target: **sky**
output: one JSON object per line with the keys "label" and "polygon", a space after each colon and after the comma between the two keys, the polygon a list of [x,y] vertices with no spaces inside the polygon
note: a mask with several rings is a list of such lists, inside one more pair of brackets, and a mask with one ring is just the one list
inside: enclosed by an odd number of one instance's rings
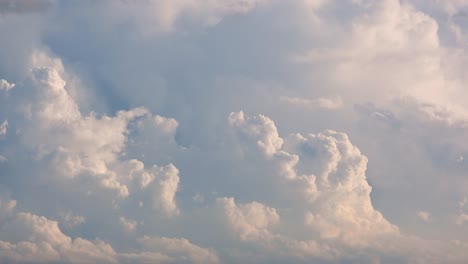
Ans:
{"label": "sky", "polygon": [[0,263],[85,263],[264,264],[311,263],[428,264],[468,262],[468,31],[468,0],[73,0],[0,0]]}

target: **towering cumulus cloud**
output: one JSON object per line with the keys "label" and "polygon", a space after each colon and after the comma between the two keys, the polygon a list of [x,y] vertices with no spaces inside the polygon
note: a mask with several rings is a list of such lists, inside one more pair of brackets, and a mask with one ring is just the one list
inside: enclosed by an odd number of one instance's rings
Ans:
{"label": "towering cumulus cloud", "polygon": [[457,264],[468,263],[468,137],[468,77],[468,1],[449,0],[312,0],[290,1],[268,0],[121,0],[85,1],[45,0],[38,1],[0,0],[0,229],[0,263],[193,263],[197,264],[272,263],[400,263]]}

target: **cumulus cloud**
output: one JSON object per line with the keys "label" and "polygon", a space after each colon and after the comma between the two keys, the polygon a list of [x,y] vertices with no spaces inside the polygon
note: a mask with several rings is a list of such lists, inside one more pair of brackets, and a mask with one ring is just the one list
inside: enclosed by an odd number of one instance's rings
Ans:
{"label": "cumulus cloud", "polygon": [[[137,253],[118,253],[108,244],[100,240],[91,241],[78,237],[74,239],[64,234],[60,229],[57,222],[44,217],[25,212],[17,212],[15,200],[1,200],[0,202],[1,208],[1,231],[2,239],[0,243],[1,260],[10,263],[48,263],[52,262],[69,263],[130,263],[134,261],[141,263],[177,263],[219,263],[218,257],[210,250],[194,245],[186,239],[181,239],[161,237],[151,237],[145,236],[138,239],[144,249]],[[121,217],[120,221],[128,231],[133,231],[136,226],[135,222]]]}
{"label": "cumulus cloud", "polygon": [[[160,209],[169,214],[173,214],[178,212],[174,197],[178,187],[178,170],[172,164],[163,169],[155,165],[149,172],[145,171],[143,162],[132,159],[123,161],[120,157],[127,143],[129,123],[138,118],[142,122],[154,123],[164,133],[174,133],[178,123],[172,119],[166,119],[160,116],[152,117],[148,110],[142,108],[138,108],[127,111],[121,111],[114,117],[105,116],[99,117],[92,113],[86,116],[82,115],[78,106],[65,89],[66,83],[54,68],[37,68],[32,70],[31,77],[24,85],[11,95],[13,99],[19,98],[14,111],[23,121],[17,123],[17,135],[22,144],[36,153],[37,158],[49,161],[50,167],[57,177],[72,179],[83,177],[93,182],[98,183],[101,187],[115,191],[117,197],[125,198],[129,196],[131,188],[146,189],[150,192],[155,209]],[[22,93],[28,93],[30,97],[23,97]]]}
{"label": "cumulus cloud", "polygon": [[154,182],[152,186],[153,190],[152,189],[153,206],[162,210],[169,215],[180,214],[176,204],[175,199],[175,194],[178,188],[179,180],[178,174],[179,172],[176,167],[171,164],[163,168],[158,169],[158,179]]}
{"label": "cumulus cloud", "polygon": [[110,245],[102,241],[91,241],[80,238],[73,239],[61,232],[57,222],[48,219],[42,216],[35,215],[27,212],[16,212],[16,202],[12,200],[2,200],[1,214],[2,216],[0,249],[2,262],[21,262],[37,263],[58,262],[75,263],[77,262],[90,263],[96,262],[111,263],[115,262],[115,253]]}
{"label": "cumulus cloud", "polygon": [[279,136],[275,126],[272,120],[265,116],[261,115],[250,117],[245,118],[243,111],[236,113],[231,113],[229,117],[229,123],[233,126],[237,128],[243,133],[250,137],[265,154],[271,156],[281,148],[283,141]]}
{"label": "cumulus cloud", "polygon": [[[305,224],[320,234],[322,238],[332,239],[339,238],[351,244],[360,243],[375,235],[389,233],[397,233],[399,229],[387,222],[379,212],[373,209],[370,198],[371,187],[368,185],[365,174],[367,159],[357,148],[350,143],[348,137],[344,134],[329,130],[317,135],[311,134],[304,136],[300,134],[294,134],[284,139],[284,145],[280,145],[276,150],[264,153],[277,164],[279,175],[288,180],[291,190],[287,190],[288,185],[282,186],[286,196],[296,192],[301,195],[297,198],[306,201],[303,210]],[[263,116],[257,116],[241,120],[247,120],[238,128],[249,137],[274,138],[279,142],[283,143],[283,139],[279,136],[273,121]],[[242,116],[242,112],[231,114],[230,119],[234,116]],[[263,129],[258,127],[258,120],[262,120]],[[265,144],[256,143],[258,147],[263,149]],[[232,124],[239,126],[238,122]],[[252,131],[258,132],[254,135]]]}
{"label": "cumulus cloud", "polygon": [[[263,152],[265,159],[275,163],[277,177],[270,180],[283,180],[281,192],[275,194],[280,198],[275,202],[280,208],[282,199],[297,199],[289,209],[277,210],[255,202],[237,206],[233,198],[226,198],[219,200],[224,205],[224,214],[228,217],[230,225],[241,238],[255,241],[269,252],[281,252],[281,248],[288,248],[288,252],[283,252],[291,257],[304,256],[322,259],[335,259],[338,250],[339,258],[347,259],[351,257],[349,250],[360,248],[372,248],[378,251],[383,259],[392,256],[403,256],[410,261],[427,261],[432,263],[444,258],[446,249],[442,248],[438,241],[428,241],[401,234],[399,228],[389,222],[372,205],[370,195],[371,189],[365,175],[367,159],[357,148],[350,143],[346,134],[329,130],[322,133],[309,135],[293,134],[284,139],[284,144],[273,153]],[[248,142],[257,138],[279,137],[273,122],[265,116],[245,118],[246,122],[238,129],[247,136],[244,140]],[[285,232],[290,224],[305,226],[302,232],[309,234],[309,240],[302,240],[298,234]],[[408,248],[415,249],[423,245],[434,249],[434,253],[429,256],[409,253]],[[245,127],[251,127],[250,123],[257,124],[260,117],[265,118],[264,129],[256,128],[257,134],[253,134]],[[462,243],[451,261],[455,263],[461,262],[466,257],[462,251],[466,244]],[[419,217],[427,222],[431,219],[428,212],[418,212]],[[363,254],[361,261],[373,261],[375,256]],[[271,226],[279,223],[280,218],[283,228],[270,230]],[[290,217],[294,215],[304,217],[301,223]],[[257,143],[256,148],[263,149],[262,145]],[[242,113],[234,113],[229,117],[236,116]],[[287,212],[283,220],[282,212]],[[251,218],[246,217],[245,210]],[[236,122],[230,124],[236,126]]]}
{"label": "cumulus cloud", "polygon": [[[125,143],[125,133],[128,120],[147,114],[143,108],[127,112],[122,112],[115,118],[106,117],[99,119],[92,115],[87,117],[82,116],[76,104],[65,89],[65,82],[53,68],[39,68],[33,70],[31,78],[23,89],[29,89],[30,98],[20,97],[17,111],[24,119],[24,126],[19,134],[22,142],[28,147],[36,151],[39,159],[52,154],[54,167],[61,172],[61,175],[72,178],[87,173],[95,176],[102,186],[115,190],[122,196],[128,196],[128,189],[117,180],[115,175],[108,168],[109,164],[116,161],[117,155],[122,149]],[[18,88],[18,93],[23,92]]]}
{"label": "cumulus cloud", "polygon": [[238,234],[240,238],[244,240],[251,239],[261,239],[269,235],[268,227],[279,222],[279,216],[274,208],[270,208],[257,202],[254,202],[246,204],[237,205],[233,198],[221,198],[216,201],[222,208],[227,220],[232,227],[234,233]]}

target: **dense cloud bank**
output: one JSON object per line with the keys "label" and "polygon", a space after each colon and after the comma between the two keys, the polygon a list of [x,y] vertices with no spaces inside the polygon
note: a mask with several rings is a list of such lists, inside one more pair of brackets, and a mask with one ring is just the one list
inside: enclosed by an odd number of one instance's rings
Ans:
{"label": "dense cloud bank", "polygon": [[255,0],[170,1],[166,0],[130,1],[125,0],[83,1],[0,1],[0,172],[0,263],[466,263],[468,259],[468,187],[467,172],[468,98],[466,94],[468,62],[468,1],[370,0],[307,0],[301,1]]}

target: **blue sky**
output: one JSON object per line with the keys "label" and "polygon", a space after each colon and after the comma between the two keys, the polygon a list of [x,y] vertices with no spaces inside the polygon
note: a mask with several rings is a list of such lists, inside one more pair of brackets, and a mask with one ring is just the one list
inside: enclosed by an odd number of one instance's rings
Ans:
{"label": "blue sky", "polygon": [[271,0],[104,0],[100,1],[24,0],[0,0],[0,243],[0,263],[424,263],[466,263],[468,259],[468,164],[468,114],[466,93],[468,62],[468,0],[303,0],[293,1]]}

